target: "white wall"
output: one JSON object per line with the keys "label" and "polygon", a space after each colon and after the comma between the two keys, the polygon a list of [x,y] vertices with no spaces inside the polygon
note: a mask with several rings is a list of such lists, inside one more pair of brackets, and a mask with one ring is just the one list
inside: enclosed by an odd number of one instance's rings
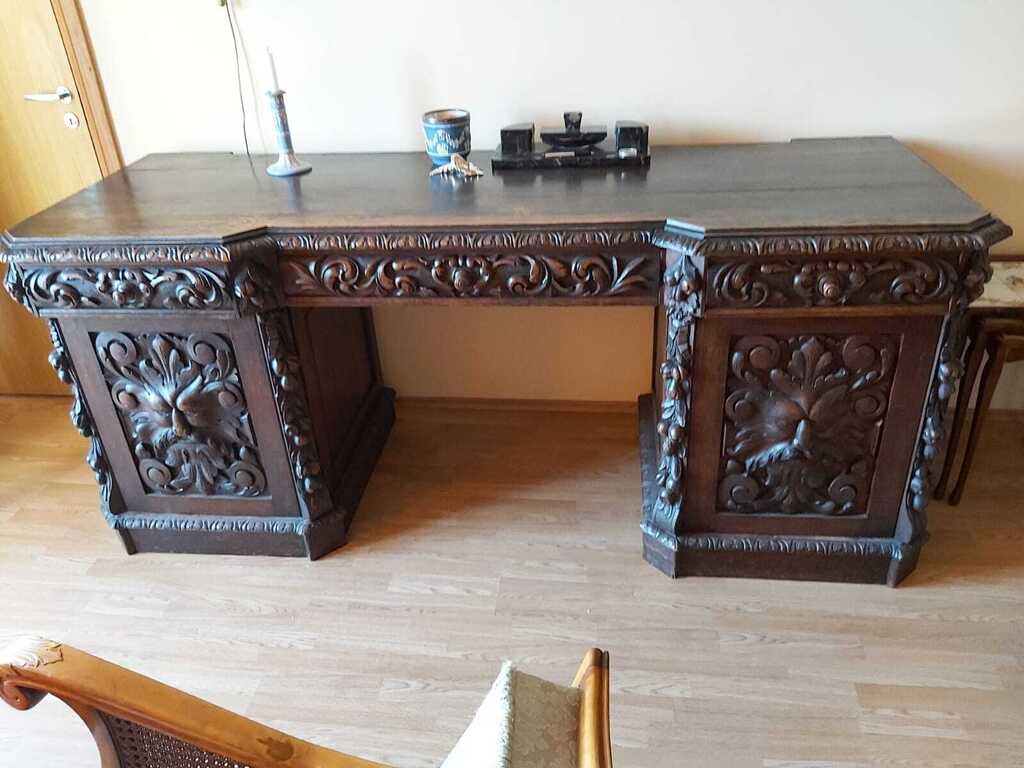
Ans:
{"label": "white wall", "polygon": [[[474,0],[354,2],[347,0],[237,0],[238,16],[260,90],[266,87],[264,47],[272,43],[288,101],[293,136],[299,151],[419,150],[419,115],[432,106],[461,106],[472,110],[474,146],[493,148],[501,125],[522,120],[556,124],[565,108],[581,108],[588,120],[640,119],[651,123],[654,143],[783,140],[800,136],[892,134],[903,140],[1022,233],[997,250],[1024,253],[1024,69],[1020,47],[1024,34],[1024,3],[1019,0],[568,0]],[[82,0],[126,161],[154,151],[241,149],[241,135],[231,43],[224,10],[213,0]],[[405,394],[499,396],[512,389],[557,399],[630,399],[649,382],[650,311],[624,310],[625,331],[615,334],[627,370],[583,384],[511,362],[496,361],[490,378],[467,375],[490,337],[515,337],[519,315],[513,313],[425,315],[431,309],[397,309],[378,312],[386,374]],[[606,329],[592,311],[548,310],[544,317],[549,354],[568,349],[568,363],[600,370]],[[430,344],[450,383],[439,383],[405,353]],[[1024,407],[1024,374],[1009,372],[997,405]],[[443,325],[458,332],[459,346],[436,338]],[[249,136],[255,150],[263,147],[254,121]],[[273,140],[268,118],[262,113],[267,149]]]}

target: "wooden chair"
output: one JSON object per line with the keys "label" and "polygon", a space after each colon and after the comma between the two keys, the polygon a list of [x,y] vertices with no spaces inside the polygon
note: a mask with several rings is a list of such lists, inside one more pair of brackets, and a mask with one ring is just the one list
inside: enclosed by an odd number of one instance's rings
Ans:
{"label": "wooden chair", "polygon": [[972,394],[980,372],[981,380],[961,466],[948,501],[950,505],[959,505],[973,461],[985,418],[1005,363],[1024,360],[1024,262],[1004,262],[995,264],[993,277],[984,295],[970,310],[964,356],[966,367],[960,386],[943,468],[935,489],[935,498],[943,498],[952,475],[966,421]]}
{"label": "wooden chair", "polygon": [[[66,645],[37,638],[23,638],[0,653],[0,697],[16,709],[27,710],[51,693],[72,708],[90,729],[98,747],[102,768],[367,768],[381,764],[330,750],[285,734]],[[585,656],[572,685],[580,690],[577,763],[580,768],[612,768],[609,723],[609,654],[593,648]]]}

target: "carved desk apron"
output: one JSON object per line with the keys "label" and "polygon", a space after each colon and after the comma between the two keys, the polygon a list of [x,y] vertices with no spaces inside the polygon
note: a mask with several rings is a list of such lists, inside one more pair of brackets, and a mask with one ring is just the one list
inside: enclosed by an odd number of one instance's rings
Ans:
{"label": "carved desk apron", "polygon": [[640,396],[644,557],[666,573],[810,578],[895,583],[912,569],[926,534],[925,508],[932,461],[941,438],[945,404],[956,384],[962,313],[987,280],[987,249],[1010,231],[897,142],[883,138],[658,149],[650,169],[513,172],[474,181],[425,178],[430,163],[418,154],[318,156],[311,176],[282,181],[251,174],[245,159],[222,155],[152,155],[21,224],[3,236],[9,294],[49,323],[54,349],[50,361],[74,394],[73,422],[91,442],[89,460],[100,486],[103,511],[129,550],[320,556],[341,544],[394,418],[394,392],[382,384],[370,306],[392,301],[650,305],[658,315],[653,394]]}

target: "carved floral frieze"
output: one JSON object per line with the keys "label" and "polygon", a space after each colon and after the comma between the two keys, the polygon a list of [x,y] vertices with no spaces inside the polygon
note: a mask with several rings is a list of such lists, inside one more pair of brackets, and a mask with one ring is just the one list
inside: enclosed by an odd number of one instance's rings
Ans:
{"label": "carved floral frieze", "polygon": [[11,265],[11,283],[19,283],[19,300],[33,311],[44,309],[138,309],[155,308],[173,310],[195,309],[214,310],[233,307],[233,299],[222,271],[199,267],[182,268],[142,267],[34,267]]}
{"label": "carved floral frieze", "polygon": [[899,336],[877,335],[775,337],[764,335],[733,339],[726,390],[725,421],[718,495],[719,509],[729,512],[828,515],[865,515],[880,436],[888,406],[899,345]]}
{"label": "carved floral frieze", "polygon": [[659,258],[654,254],[628,255],[589,253],[561,257],[528,254],[396,255],[376,255],[337,253],[317,258],[291,258],[281,263],[285,292],[290,295],[329,295],[359,298],[427,298],[448,297],[471,298],[528,298],[532,297],[579,298],[637,296],[654,296],[658,282]]}
{"label": "carved floral frieze", "polygon": [[167,495],[260,496],[267,488],[233,351],[227,338],[211,333],[196,333],[186,336],[169,333],[136,334],[108,332],[94,335],[93,344],[114,404],[136,461],[139,475],[148,492]]}
{"label": "carved floral frieze", "polygon": [[822,306],[940,303],[948,301],[957,283],[956,265],[948,260],[907,259],[855,260],[739,262],[715,265],[709,268],[709,306],[742,307],[746,308],[787,306],[791,305]]}

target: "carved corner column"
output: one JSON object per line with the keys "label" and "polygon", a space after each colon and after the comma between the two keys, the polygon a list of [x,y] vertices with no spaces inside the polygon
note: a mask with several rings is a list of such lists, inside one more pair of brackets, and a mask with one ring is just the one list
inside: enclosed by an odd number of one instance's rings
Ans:
{"label": "carved corner column", "polygon": [[[72,397],[72,406],[70,412],[71,421],[81,435],[89,440],[90,444],[86,459],[88,465],[93,471],[100,493],[101,510],[106,520],[111,521],[124,512],[124,503],[105,452],[98,430],[90,413],[76,372],[71,362],[58,322],[52,319],[47,321],[54,350],[49,354],[49,361],[56,372],[60,381],[69,386]],[[134,552],[130,542],[126,538],[124,542],[130,553]]]}
{"label": "carved corner column", "polygon": [[956,239],[951,244],[959,248],[957,283],[952,295],[925,407],[904,503],[896,527],[895,538],[901,545],[899,558],[894,559],[887,583],[894,586],[915,568],[922,547],[928,538],[928,521],[927,506],[931,498],[935,482],[935,462],[946,446],[950,402],[964,373],[963,358],[968,306],[983,294],[985,284],[993,277],[989,256],[990,246],[1011,235],[1011,229],[997,221],[982,227],[972,235]]}
{"label": "carved corner column", "polygon": [[[663,280],[664,330],[664,355],[657,375],[660,379],[660,399],[653,404],[653,413],[645,413],[645,403],[641,401],[641,439],[654,445],[642,446],[642,460],[649,475],[651,460],[657,465],[653,478],[646,477],[641,527],[644,539],[644,558],[662,572],[675,576],[684,504],[691,421],[694,327],[701,310],[702,289],[701,260],[697,254],[700,238],[688,234],[663,232],[656,235],[654,243],[665,250],[665,268]],[[655,421],[654,434],[649,436],[650,428],[646,421]]]}
{"label": "carved corner column", "polygon": [[304,521],[300,531],[306,541],[309,556],[314,559],[344,543],[348,520],[345,511],[336,509],[327,486],[314,437],[306,386],[289,315],[286,309],[275,309],[257,315],[257,322],[266,357],[267,368],[297,498]]}

